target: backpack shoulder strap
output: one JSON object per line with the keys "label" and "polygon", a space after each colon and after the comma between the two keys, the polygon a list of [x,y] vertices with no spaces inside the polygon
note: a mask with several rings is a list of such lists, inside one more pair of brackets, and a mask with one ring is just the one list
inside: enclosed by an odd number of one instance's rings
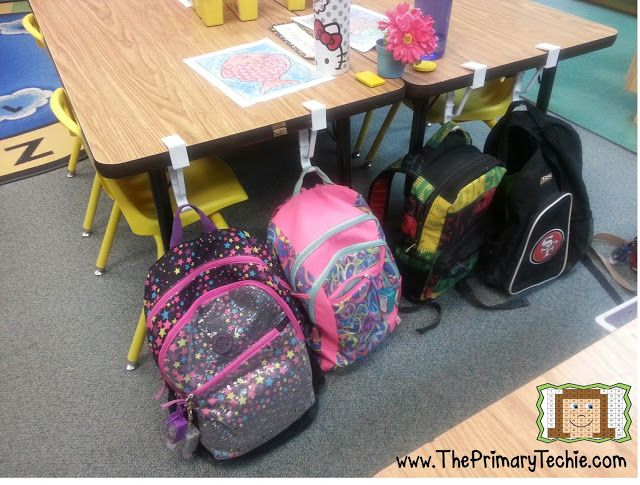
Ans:
{"label": "backpack shoulder strap", "polygon": [[460,294],[464,297],[466,301],[475,307],[488,310],[507,310],[521,308],[529,306],[529,302],[523,295],[515,298],[511,298],[501,303],[490,304],[482,301],[474,291],[470,284],[465,279],[457,283],[456,288]]}
{"label": "backpack shoulder strap", "polygon": [[383,227],[386,213],[390,199],[390,195],[393,179],[397,173],[404,172],[401,168],[401,160],[399,160],[381,172],[371,183],[368,195],[368,204],[372,212],[378,219]]}

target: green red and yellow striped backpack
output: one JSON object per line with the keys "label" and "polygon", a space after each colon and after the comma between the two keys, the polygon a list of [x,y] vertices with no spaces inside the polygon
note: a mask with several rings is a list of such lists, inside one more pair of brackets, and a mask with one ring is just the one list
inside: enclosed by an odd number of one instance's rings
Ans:
{"label": "green red and yellow striped backpack", "polygon": [[[370,208],[384,226],[401,274],[403,295],[412,302],[431,302],[467,275],[474,267],[478,259],[479,251],[492,224],[490,206],[496,190],[505,172],[503,164],[491,155],[484,154],[472,144],[470,136],[453,121],[444,124],[419,153],[407,155],[382,172],[371,185],[369,196]],[[393,229],[393,218],[389,210],[392,183],[396,174],[405,174],[404,201],[400,229]]]}

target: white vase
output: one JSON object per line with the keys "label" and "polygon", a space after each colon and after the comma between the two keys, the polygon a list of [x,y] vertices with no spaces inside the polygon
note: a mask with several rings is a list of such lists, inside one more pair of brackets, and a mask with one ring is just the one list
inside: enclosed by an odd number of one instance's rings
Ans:
{"label": "white vase", "polygon": [[314,18],[314,50],[317,73],[324,75],[337,75],[349,72],[350,24],[351,0],[313,0]]}

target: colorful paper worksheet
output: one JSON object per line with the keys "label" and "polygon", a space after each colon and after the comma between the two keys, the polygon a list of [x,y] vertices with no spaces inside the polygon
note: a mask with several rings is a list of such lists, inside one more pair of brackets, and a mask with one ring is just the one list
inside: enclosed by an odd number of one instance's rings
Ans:
{"label": "colorful paper worksheet", "polygon": [[[351,5],[350,30],[350,47],[361,52],[366,52],[375,47],[376,41],[382,37],[382,33],[378,28],[378,22],[382,20],[387,20],[386,16],[377,12],[355,5]],[[299,17],[293,17],[292,20],[313,31],[314,19],[313,14]]]}
{"label": "colorful paper worksheet", "polygon": [[241,106],[244,107],[275,98],[312,86],[332,80],[332,76],[321,76],[316,74],[314,66],[292,52],[268,39],[263,39],[256,42],[236,46],[222,50],[186,59],[184,62]]}

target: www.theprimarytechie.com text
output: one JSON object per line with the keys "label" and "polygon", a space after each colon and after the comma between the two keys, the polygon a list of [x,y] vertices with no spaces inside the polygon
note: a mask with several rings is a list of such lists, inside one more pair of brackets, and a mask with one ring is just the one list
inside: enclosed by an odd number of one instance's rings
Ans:
{"label": "www.theprimarytechie.com text", "polygon": [[508,456],[500,454],[493,450],[487,453],[477,450],[472,450],[470,454],[460,454],[448,449],[436,450],[434,455],[396,457],[398,468],[419,468],[464,469],[471,468],[496,469],[507,468],[528,470],[533,473],[540,469],[551,468],[567,469],[590,468],[626,468],[627,464],[624,457],[617,455],[610,455],[589,457],[582,454],[577,450],[565,450],[563,454],[555,454],[548,450],[535,450],[530,454]]}

